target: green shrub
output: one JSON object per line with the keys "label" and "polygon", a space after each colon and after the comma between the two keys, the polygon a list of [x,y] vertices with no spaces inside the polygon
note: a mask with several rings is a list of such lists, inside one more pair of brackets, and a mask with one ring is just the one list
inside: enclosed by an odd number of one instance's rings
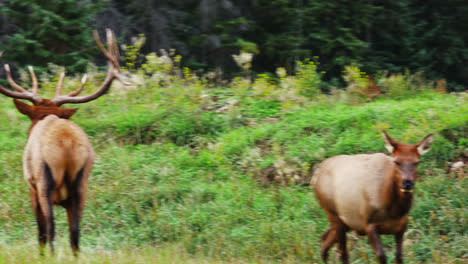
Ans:
{"label": "green shrub", "polygon": [[383,77],[378,80],[379,84],[385,92],[386,96],[394,99],[399,100],[405,99],[425,91],[433,90],[433,85],[430,81],[425,80],[422,73],[410,74],[409,70],[407,70],[403,73],[393,74],[387,77]]}
{"label": "green shrub", "polygon": [[295,77],[299,92],[303,95],[310,99],[315,100],[321,93],[319,88],[321,81],[321,76],[318,72],[317,65],[314,61],[306,60],[303,62],[299,61],[297,62],[296,75]]}

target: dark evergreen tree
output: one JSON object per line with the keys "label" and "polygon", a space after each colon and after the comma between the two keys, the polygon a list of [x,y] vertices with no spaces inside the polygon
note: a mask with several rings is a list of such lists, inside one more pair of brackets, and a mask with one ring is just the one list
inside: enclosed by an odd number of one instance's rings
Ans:
{"label": "dark evergreen tree", "polygon": [[296,61],[317,56],[321,64],[321,69],[326,71],[325,78],[329,79],[340,75],[344,65],[362,61],[362,55],[367,47],[363,34],[371,15],[375,8],[366,1],[316,1],[294,0],[259,0],[251,3],[251,18],[254,22],[253,31],[249,34],[250,40],[258,44],[260,51],[256,63],[257,70],[274,70],[275,67],[286,66],[289,71],[293,71]]}
{"label": "dark evergreen tree", "polygon": [[327,71],[323,78],[330,80],[340,78],[344,66],[355,62],[368,73],[373,74],[379,71],[400,72],[408,68],[411,72],[423,71],[429,79],[446,78],[449,82],[449,88],[460,90],[468,86],[468,31],[466,27],[468,23],[468,4],[467,0],[428,1],[414,0],[379,1],[375,0],[320,0],[316,1],[300,0],[136,0],[132,1],[116,0],[101,1],[43,0],[0,0],[0,49],[5,51],[2,60],[21,66],[28,64],[44,66],[49,62],[67,66],[68,71],[81,70],[96,49],[91,42],[91,29],[110,27],[116,32],[120,39],[125,38],[127,43],[130,37],[145,34],[147,41],[141,52],[146,53],[172,48],[183,57],[183,65],[198,69],[219,67],[228,72],[239,71],[230,56],[244,50],[255,53],[252,69],[257,72],[273,71],[278,67],[285,67],[293,73],[297,61],[317,56],[321,70]]}
{"label": "dark evergreen tree", "polygon": [[468,2],[461,0],[435,1],[400,0],[398,1],[373,1],[377,10],[372,17],[369,32],[370,38],[368,39],[369,47],[362,63],[367,71],[374,73],[379,70],[385,70],[391,72],[401,72],[408,68],[411,72],[422,71],[429,79],[447,79],[452,83],[449,87],[453,90],[465,89],[461,85],[468,86],[468,63],[468,32],[465,28],[468,23],[466,15],[468,11]]}
{"label": "dark evergreen tree", "polygon": [[92,56],[92,51],[96,45],[91,43],[92,36],[91,32],[94,28],[90,25],[99,9],[100,5],[91,3],[91,1],[57,0],[52,1],[42,0],[11,0],[0,3],[0,16],[11,25],[5,28],[3,34],[7,35],[1,43],[0,50],[5,50],[2,60],[18,66],[32,65],[40,67],[46,66],[49,62],[67,67],[67,71],[71,72],[82,71]]}
{"label": "dark evergreen tree", "polygon": [[420,38],[426,51],[421,56],[425,55],[425,59],[421,61],[419,66],[430,65],[430,67],[423,68],[427,75],[434,79],[444,78],[449,80],[449,88],[457,90],[467,89],[462,86],[468,87],[468,2],[463,0],[457,0],[437,1],[433,0],[427,1],[415,1],[415,7],[419,7],[422,11],[416,19],[420,21],[425,21],[424,35]]}

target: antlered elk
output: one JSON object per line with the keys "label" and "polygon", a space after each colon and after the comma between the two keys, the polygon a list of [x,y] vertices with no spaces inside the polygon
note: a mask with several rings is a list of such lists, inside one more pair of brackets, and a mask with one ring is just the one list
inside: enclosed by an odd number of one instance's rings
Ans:
{"label": "antlered elk", "polygon": [[[86,134],[79,126],[68,120],[78,109],[60,108],[64,103],[84,103],[96,99],[108,91],[114,79],[122,80],[119,72],[118,55],[118,50],[113,32],[107,29],[107,37],[108,51],[104,48],[95,30],[94,37],[98,46],[108,60],[108,68],[107,75],[101,87],[93,94],[86,96],[76,97],[82,90],[86,81],[86,75],[83,77],[80,88],[66,95],[61,94],[65,73],[61,74],[57,84],[55,98],[51,100],[40,98],[38,94],[38,82],[32,67],[28,67],[32,80],[32,92],[28,91],[16,83],[12,78],[9,66],[5,65],[6,74],[8,82],[17,91],[12,91],[0,86],[0,93],[13,98],[16,108],[23,114],[28,116],[32,122],[28,134],[28,138],[23,157],[23,167],[24,177],[30,188],[33,209],[38,225],[38,237],[41,254],[46,243],[50,244],[51,251],[54,251],[53,241],[55,234],[54,220],[52,206],[56,204],[63,206],[66,210],[69,224],[70,236],[70,244],[75,255],[79,249],[79,223],[84,205],[88,179],[94,160],[94,152]],[[22,99],[31,101],[33,105],[26,104],[16,99]]]}
{"label": "antlered elk", "polygon": [[412,204],[414,183],[416,179],[417,167],[419,157],[428,151],[433,140],[432,134],[425,137],[422,141],[415,145],[402,144],[395,141],[383,131],[383,135],[386,149],[393,154],[393,158],[381,153],[372,154],[346,155],[334,156],[322,162],[314,173],[313,180],[316,196],[321,206],[325,212],[330,222],[330,228],[322,235],[321,250],[322,259],[326,262],[328,257],[328,251],[334,243],[338,243],[342,262],[349,263],[346,247],[346,232],[351,229],[362,235],[367,235],[369,240],[380,263],[386,263],[386,257],[384,253],[379,234],[393,234],[396,242],[396,263],[402,263],[402,239],[407,227],[407,216]]}

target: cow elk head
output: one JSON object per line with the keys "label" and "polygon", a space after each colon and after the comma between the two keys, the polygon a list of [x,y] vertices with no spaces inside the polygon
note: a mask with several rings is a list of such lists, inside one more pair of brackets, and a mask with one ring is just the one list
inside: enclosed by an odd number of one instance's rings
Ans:
{"label": "cow elk head", "polygon": [[396,173],[394,173],[396,180],[401,192],[405,193],[409,193],[413,192],[414,184],[417,177],[417,165],[418,165],[420,156],[426,153],[429,149],[433,141],[434,136],[431,134],[427,135],[425,138],[415,145],[412,145],[400,143],[397,142],[393,139],[384,131],[382,131],[382,135],[384,139],[386,149],[393,155],[393,159],[395,166]]}

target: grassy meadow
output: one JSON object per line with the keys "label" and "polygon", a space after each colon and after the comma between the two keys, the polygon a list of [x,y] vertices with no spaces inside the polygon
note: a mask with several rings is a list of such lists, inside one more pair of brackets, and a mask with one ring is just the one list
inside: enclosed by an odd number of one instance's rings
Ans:
{"label": "grassy meadow", "polygon": [[[133,83],[127,87],[115,82],[110,93],[95,101],[77,106],[79,110],[72,119],[87,132],[96,152],[95,164],[89,179],[88,195],[81,225],[81,240],[82,254],[75,260],[68,245],[68,229],[65,210],[55,206],[57,254],[39,257],[37,246],[37,228],[31,208],[27,185],[23,178],[21,161],[30,121],[15,109],[11,99],[0,96],[0,244],[0,263],[172,263],[320,263],[320,235],[327,229],[328,223],[314,196],[309,183],[314,166],[328,157],[340,154],[385,152],[380,130],[384,129],[398,141],[416,143],[429,133],[436,135],[432,148],[422,159],[409,226],[404,241],[404,258],[407,263],[468,263],[468,181],[451,173],[447,173],[450,162],[461,160],[468,154],[468,97],[466,93],[452,94],[434,91],[430,82],[417,75],[382,76],[376,81],[382,93],[377,96],[367,88],[367,77],[355,67],[349,67],[344,74],[348,85],[343,89],[332,89],[329,95],[320,92],[320,76],[312,62],[301,63],[297,74],[289,77],[279,69],[278,76],[260,75],[253,80],[246,75],[224,83],[209,75],[200,77],[186,69],[178,69],[176,61],[150,54],[142,67],[137,69],[127,60],[128,79]],[[375,263],[375,257],[365,237],[349,234],[348,246],[352,263]],[[52,97],[58,74],[41,77],[42,95]],[[83,93],[90,93],[101,83],[103,73],[90,65],[89,73],[91,80]],[[394,246],[393,236],[382,236],[389,261],[393,262]],[[66,79],[65,87],[77,87],[79,77]],[[338,259],[333,249],[331,259]],[[23,80],[26,87],[28,80],[26,76]]]}

